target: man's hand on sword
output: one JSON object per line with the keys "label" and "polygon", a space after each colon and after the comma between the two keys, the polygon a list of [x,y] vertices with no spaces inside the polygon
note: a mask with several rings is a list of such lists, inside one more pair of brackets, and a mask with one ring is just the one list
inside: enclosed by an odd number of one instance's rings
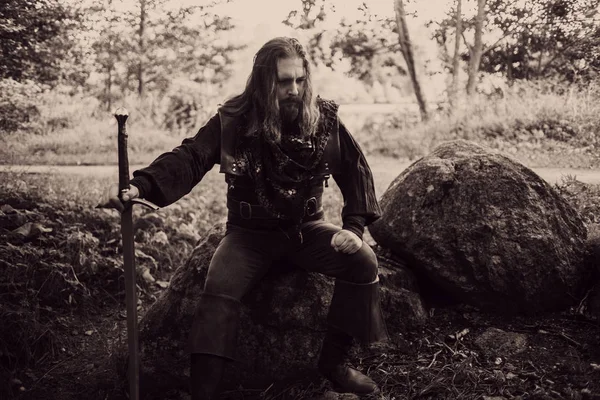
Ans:
{"label": "man's hand on sword", "polygon": [[129,189],[125,189],[119,196],[119,186],[120,185],[116,184],[109,187],[104,194],[102,199],[96,208],[113,208],[119,211],[119,212],[123,212],[125,208],[124,203],[139,197],[139,191],[136,186],[130,185]]}

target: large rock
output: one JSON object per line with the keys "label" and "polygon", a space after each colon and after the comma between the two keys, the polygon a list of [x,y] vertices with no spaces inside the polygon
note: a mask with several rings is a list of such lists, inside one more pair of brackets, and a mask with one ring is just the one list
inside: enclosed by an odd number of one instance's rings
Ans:
{"label": "large rock", "polygon": [[548,184],[531,170],[508,157],[470,142],[460,140],[442,144],[429,155],[412,164],[395,179],[380,200],[383,211],[383,217],[369,228],[370,233],[380,245],[405,258],[415,272],[455,299],[486,309],[508,312],[532,312],[557,309],[573,304],[585,288],[590,269],[583,261],[587,230],[578,213]]}
{"label": "large rock", "polygon": [[[333,291],[333,280],[322,275],[276,266],[243,300],[238,347],[238,361],[229,368],[224,383],[242,385],[247,388],[265,387],[275,381],[301,376],[314,369],[320,346],[326,327],[325,322],[329,304]],[[175,390],[186,391],[188,386],[189,370],[189,357],[185,350],[187,338],[198,299],[202,289],[211,257],[224,234],[224,224],[217,224],[194,251],[187,263],[176,271],[166,292],[148,311],[140,323],[141,388],[146,399],[163,398],[166,392]],[[385,258],[381,264],[382,301],[389,330],[393,333],[411,328],[424,322],[427,313],[419,295],[414,276],[397,261]],[[126,359],[125,349],[119,349],[119,358]]]}

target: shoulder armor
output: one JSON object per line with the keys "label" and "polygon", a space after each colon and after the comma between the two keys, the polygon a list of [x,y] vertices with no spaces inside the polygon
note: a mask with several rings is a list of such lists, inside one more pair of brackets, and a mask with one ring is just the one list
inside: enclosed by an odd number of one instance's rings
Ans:
{"label": "shoulder armor", "polygon": [[236,163],[235,156],[235,152],[238,129],[239,129],[238,118],[230,113],[226,107],[220,107],[218,111],[221,125],[221,137],[220,172],[237,175],[243,175],[242,171]]}
{"label": "shoulder armor", "polygon": [[339,121],[337,113],[339,106],[333,101],[323,99],[317,96],[317,103],[321,116],[320,124],[323,124],[322,128],[329,134],[329,138],[325,147],[321,160],[316,169],[316,173],[322,175],[337,174],[341,172],[341,157],[339,133]]}

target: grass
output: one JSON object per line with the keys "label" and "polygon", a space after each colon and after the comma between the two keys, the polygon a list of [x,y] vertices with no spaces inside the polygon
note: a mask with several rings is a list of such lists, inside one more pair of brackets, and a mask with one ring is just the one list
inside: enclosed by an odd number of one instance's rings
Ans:
{"label": "grass", "polygon": [[463,98],[451,109],[433,111],[431,119],[425,123],[415,122],[415,117],[401,112],[384,117],[380,116],[348,116],[352,122],[351,129],[369,154],[380,154],[406,160],[414,160],[428,153],[441,142],[458,138],[476,141],[511,154],[528,166],[579,167],[600,166],[597,149],[599,144],[597,134],[600,128],[600,122],[597,117],[600,110],[600,90],[593,86],[581,90],[554,88],[545,88],[541,85],[529,83],[525,85],[518,85],[505,91],[501,97],[475,96],[469,99]]}
{"label": "grass", "polygon": [[[460,138],[478,141],[511,154],[529,166],[600,167],[597,133],[600,127],[597,116],[600,111],[600,89],[592,85],[582,89],[540,82],[519,84],[505,90],[502,95],[488,96],[480,95],[459,101],[452,110],[444,109],[432,110],[432,118],[426,123],[419,123],[414,109],[400,106],[396,112],[377,112],[371,107],[362,110],[351,107],[339,109],[342,119],[368,154],[389,156],[403,160],[414,160],[428,153],[439,143],[451,139]],[[116,125],[114,117],[90,98],[61,96],[50,93],[40,103],[41,117],[29,130],[4,135],[5,145],[0,148],[0,159],[3,163],[24,164],[114,164],[116,160]],[[192,136],[197,128],[170,133],[160,127],[161,116],[153,114],[151,102],[127,98],[123,103],[130,110],[129,127],[130,157],[140,163],[148,163],[161,153],[179,144],[184,136]],[[205,109],[213,109],[216,105],[210,104]]]}

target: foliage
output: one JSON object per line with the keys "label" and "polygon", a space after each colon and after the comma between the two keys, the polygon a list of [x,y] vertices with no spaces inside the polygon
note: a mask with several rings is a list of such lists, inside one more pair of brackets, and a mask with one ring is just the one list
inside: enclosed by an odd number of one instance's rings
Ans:
{"label": "foliage", "polygon": [[327,3],[326,0],[301,0],[302,6],[302,11],[296,10],[290,11],[283,23],[296,29],[310,30],[314,28],[327,19],[327,14],[326,8],[330,11],[334,10],[333,6],[327,7]]}
{"label": "foliage", "polygon": [[[478,141],[514,155],[527,165],[565,167],[569,166],[590,167],[599,165],[597,133],[600,127],[597,116],[600,93],[594,86],[582,89],[546,82],[521,82],[510,87],[501,87],[487,96],[479,95],[468,101],[459,98],[451,113],[443,103],[432,114],[432,121],[419,125],[419,109],[410,105],[359,105],[343,104],[340,108],[341,119],[359,141],[368,155],[382,154],[405,160],[413,160],[427,153],[441,141],[460,138]],[[58,96],[45,93],[37,107],[42,119],[36,121],[29,133],[4,134],[5,144],[0,150],[0,159],[6,163],[43,164],[114,164],[116,160],[116,129],[114,117],[109,113],[97,108],[98,102],[88,97]],[[150,115],[144,113],[148,108],[134,94],[123,103],[131,113],[128,122],[130,136],[130,162],[137,164],[149,163],[161,153],[178,145],[184,137],[194,136],[197,128],[215,111],[220,93],[210,92],[211,86],[192,85],[183,81],[153,106],[158,110],[167,110],[168,105],[182,105],[164,113],[172,116],[172,130],[179,130],[179,135],[173,135],[160,128]],[[322,94],[342,102],[368,102],[372,97],[359,82],[326,69],[315,74],[315,83],[323,87]],[[187,110],[184,104],[193,104],[198,110]],[[345,90],[338,91],[340,84]]]}
{"label": "foliage", "polygon": [[71,35],[72,30],[76,28],[79,15],[57,0],[21,0],[17,1],[0,1],[0,51],[3,55],[0,61],[0,79],[12,79],[18,81],[25,81],[30,80],[46,84],[53,84],[62,78],[73,79],[74,76],[65,76],[65,72],[62,68],[68,57],[72,57],[77,53],[73,51],[75,44]]}
{"label": "foliage", "polygon": [[[488,14],[488,24],[484,35],[485,47],[480,70],[490,73],[501,73],[510,80],[560,77],[571,82],[582,80],[587,81],[598,76],[597,55],[599,31],[597,2],[590,0],[581,1],[573,0],[537,0],[529,2],[495,0],[487,2]],[[455,26],[453,9],[444,20],[436,22],[437,26],[434,36],[442,51],[442,57],[449,69],[449,54],[447,46]],[[474,19],[463,21],[463,38],[468,47],[467,38],[474,27]],[[467,61],[470,55],[463,52],[462,58]]]}
{"label": "foliage", "polygon": [[88,17],[91,31],[99,31],[100,35],[94,35],[92,47],[96,58],[94,68],[101,78],[94,83],[99,96],[109,109],[115,101],[122,101],[129,93],[136,93],[141,97],[150,96],[161,97],[173,89],[170,85],[177,80],[186,79],[192,82],[217,84],[228,79],[231,73],[232,53],[243,47],[224,37],[233,27],[230,18],[221,16],[211,10],[211,5],[168,8],[168,3],[163,0],[139,0],[135,2],[136,8],[121,12],[123,1],[99,2],[90,8]]}
{"label": "foliage", "polygon": [[[384,83],[393,77],[406,75],[402,58],[399,49],[396,23],[393,18],[383,17],[373,13],[364,2],[358,9],[362,15],[356,20],[342,19],[337,27],[333,29],[324,26],[329,14],[335,11],[332,7],[327,7],[326,1],[302,0],[302,11],[296,10],[291,11],[284,23],[299,30],[305,30],[310,32],[308,51],[315,65],[323,65],[335,71],[343,70],[348,76],[356,78],[370,86],[375,82]],[[398,81],[393,82],[399,86]]]}
{"label": "foliage", "polygon": [[335,65],[335,60],[348,59],[351,66],[348,74],[366,82],[371,83],[378,78],[377,74],[382,74],[386,77],[407,75],[401,55],[398,40],[396,23],[394,19],[381,17],[372,14],[365,5],[362,10],[363,18],[356,21],[349,21],[343,20],[329,45],[330,52],[325,59],[325,65]]}
{"label": "foliage", "polygon": [[[598,45],[597,33],[600,25],[594,20],[597,14],[597,2],[566,0],[544,1],[538,0],[525,6],[511,5],[507,6],[505,2],[497,1],[491,3],[490,7],[495,13],[493,23],[506,39],[503,46],[498,46],[489,52],[486,70],[502,70],[510,77],[517,79],[528,79],[556,74],[572,81],[580,68],[582,69],[594,59],[594,53],[587,55],[580,51],[579,57],[573,58],[578,52],[573,48],[594,50]],[[578,69],[578,62],[583,64]]]}
{"label": "foliage", "polygon": [[17,81],[10,78],[0,80],[0,131],[5,132],[14,132],[20,130],[27,131],[36,118],[39,114],[38,100],[39,96],[42,91],[42,87],[34,82],[29,80],[21,82]]}
{"label": "foliage", "polygon": [[461,98],[451,111],[440,107],[429,122],[418,124],[418,110],[401,109],[393,113],[383,114],[368,113],[359,122],[355,113],[346,114],[342,108],[342,119],[352,121],[352,131],[364,145],[368,154],[381,154],[409,160],[414,160],[428,153],[441,142],[458,138],[476,141],[514,156],[526,165],[540,166],[594,168],[600,165],[598,150],[600,146],[596,133],[600,127],[595,116],[598,112],[598,99],[600,95],[594,87],[583,89],[570,88],[565,90],[564,85],[551,85],[538,82],[523,82],[502,90],[501,97],[479,95],[468,100]]}

